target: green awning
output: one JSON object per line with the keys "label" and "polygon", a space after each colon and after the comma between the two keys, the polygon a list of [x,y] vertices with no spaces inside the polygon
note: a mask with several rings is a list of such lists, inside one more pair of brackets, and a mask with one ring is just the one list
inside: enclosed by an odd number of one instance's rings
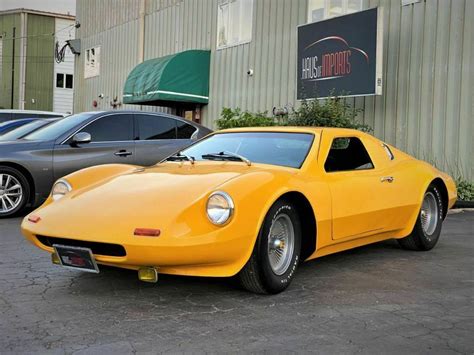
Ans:
{"label": "green awning", "polygon": [[204,50],[189,50],[179,53],[145,61],[136,66],[130,73],[125,83],[123,98],[124,104],[153,104],[167,106],[171,103],[176,102],[201,103],[208,104],[209,81],[210,51]]}

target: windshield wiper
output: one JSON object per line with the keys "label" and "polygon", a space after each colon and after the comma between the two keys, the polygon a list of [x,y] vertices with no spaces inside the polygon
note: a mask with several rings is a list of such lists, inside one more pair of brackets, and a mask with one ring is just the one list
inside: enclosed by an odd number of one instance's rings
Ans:
{"label": "windshield wiper", "polygon": [[203,160],[204,159],[211,160],[223,160],[240,161],[244,162],[249,166],[251,165],[251,161],[247,158],[239,154],[226,151],[221,151],[223,152],[215,153],[211,153],[202,155]]}
{"label": "windshield wiper", "polygon": [[179,152],[171,156],[166,159],[168,161],[180,161],[185,160],[189,161],[193,166],[195,162],[195,158],[192,156],[187,155],[182,153],[183,152]]}

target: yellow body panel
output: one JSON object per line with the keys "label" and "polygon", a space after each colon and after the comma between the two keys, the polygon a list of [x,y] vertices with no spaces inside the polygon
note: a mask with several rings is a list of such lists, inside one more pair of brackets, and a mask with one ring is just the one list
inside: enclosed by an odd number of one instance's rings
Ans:
{"label": "yellow body panel", "polygon": [[[249,259],[265,215],[275,201],[288,192],[298,192],[306,197],[312,207],[317,224],[317,234],[302,237],[316,239],[316,250],[311,250],[310,259],[386,239],[406,237],[411,231],[415,223],[424,193],[434,179],[440,178],[446,187],[449,199],[448,208],[454,204],[456,197],[455,185],[451,178],[425,163],[417,160],[391,147],[395,157],[394,161],[389,159],[380,141],[362,132],[344,129],[271,127],[227,131],[271,131],[313,133],[315,139],[303,166],[299,169],[259,164],[246,165],[240,162],[199,161],[193,165],[188,162],[165,162],[149,168],[125,165],[105,165],[82,170],[65,177],[74,190],[56,203],[50,198],[32,214],[42,219],[37,223],[30,222],[27,215],[22,224],[22,230],[27,239],[40,248],[52,253],[52,248],[41,243],[36,236],[44,236],[123,245],[127,256],[119,257],[94,255],[98,263],[133,269],[148,266],[158,267],[160,273],[203,276],[232,276],[239,272]],[[375,166],[373,170],[325,173],[324,162],[334,137],[358,136],[366,147]],[[208,196],[216,190],[226,191],[234,200],[235,210],[231,221],[224,226],[216,226],[208,220],[205,209]],[[134,236],[134,228],[146,228],[161,229],[160,237]],[[380,179],[389,175],[394,177],[394,183],[384,185]]]}

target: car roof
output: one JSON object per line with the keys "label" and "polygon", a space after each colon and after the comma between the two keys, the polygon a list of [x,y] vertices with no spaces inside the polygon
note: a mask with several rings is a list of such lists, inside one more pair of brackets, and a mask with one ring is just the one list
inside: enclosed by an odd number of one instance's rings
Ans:
{"label": "car roof", "polygon": [[0,109],[0,113],[16,113],[35,114],[51,114],[65,116],[70,114],[56,112],[48,111],[27,110],[9,109]]}
{"label": "car roof", "polygon": [[361,133],[361,131],[353,129],[344,128],[328,127],[321,127],[299,126],[270,126],[266,127],[256,127],[234,128],[221,130],[216,133],[223,132],[271,132],[302,133],[320,133],[324,131],[337,131],[341,133],[341,134],[354,132]]}
{"label": "car roof", "polygon": [[208,128],[196,122],[192,121],[191,121],[185,118],[171,114],[163,112],[151,111],[129,110],[111,110],[107,111],[95,111],[81,112],[85,114],[98,115],[117,114],[142,114],[159,115],[179,120],[187,123],[194,126]]}

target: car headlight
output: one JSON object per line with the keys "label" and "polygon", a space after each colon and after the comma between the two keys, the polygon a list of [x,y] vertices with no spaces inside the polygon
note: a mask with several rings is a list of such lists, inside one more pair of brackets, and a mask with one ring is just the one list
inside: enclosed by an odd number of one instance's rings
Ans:
{"label": "car headlight", "polygon": [[72,188],[70,184],[65,180],[61,180],[63,179],[57,181],[54,185],[52,189],[52,193],[51,194],[54,201],[56,201],[60,199],[66,195],[66,194],[72,190]]}
{"label": "car headlight", "polygon": [[207,204],[207,214],[209,219],[213,224],[218,225],[223,225],[227,223],[231,218],[233,214],[234,208],[234,204],[232,198],[226,193],[222,191],[216,191],[209,196]]}

